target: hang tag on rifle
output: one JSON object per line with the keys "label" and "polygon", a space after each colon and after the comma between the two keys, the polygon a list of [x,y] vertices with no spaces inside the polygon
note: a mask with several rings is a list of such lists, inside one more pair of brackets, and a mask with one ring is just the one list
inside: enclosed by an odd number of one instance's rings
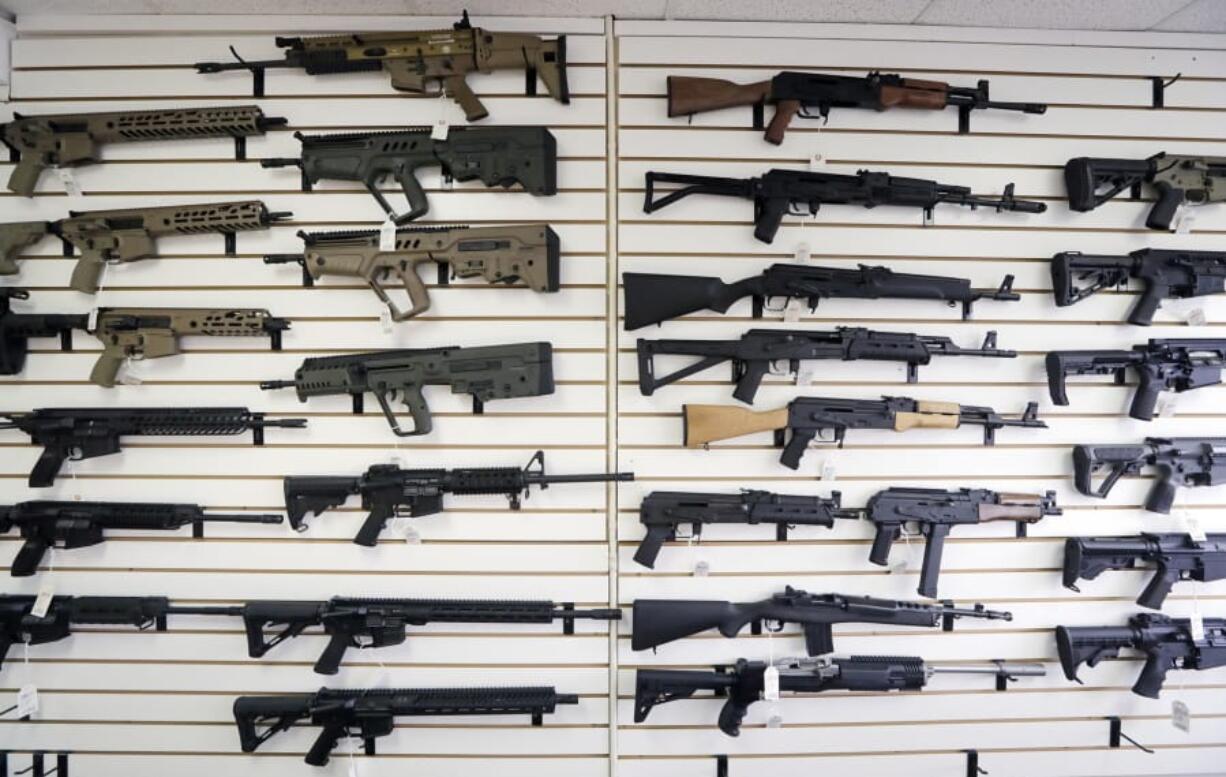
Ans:
{"label": "hang tag on rifle", "polygon": [[796,246],[794,257],[794,262],[800,264],[807,264],[811,262],[811,249],[808,241],[803,241]]}
{"label": "hang tag on rifle", "polygon": [[1187,312],[1184,321],[1190,326],[1205,326],[1207,322],[1207,317],[1203,306],[1196,306]]}
{"label": "hang tag on rifle", "polygon": [[790,323],[795,323],[799,321],[802,313],[802,302],[797,298],[790,298],[787,302],[783,309],[783,321]]}
{"label": "hang tag on rifle", "polygon": [[763,679],[763,699],[767,701],[778,701],[780,698],[780,674],[777,666],[771,665],[764,670]]}
{"label": "hang tag on rifle", "polygon": [[39,696],[37,687],[32,684],[27,684],[19,688],[17,696],[16,711],[16,716],[19,718],[31,717],[37,714],[39,707]]}
{"label": "hang tag on rifle", "polygon": [[420,533],[409,518],[395,519],[392,523],[393,533],[403,539],[410,545],[420,545],[422,541]]}
{"label": "hang tag on rifle", "polygon": [[54,584],[49,581],[43,581],[40,585],[33,604],[30,611],[31,616],[41,619],[46,617],[53,599],[55,590]]}
{"label": "hang tag on rifle", "polygon": [[1208,541],[1207,535],[1198,517],[1188,510],[1182,510],[1178,512],[1179,521],[1194,542],[1202,544]]}
{"label": "hang tag on rifle", "polygon": [[1172,704],[1171,722],[1174,727],[1185,732],[1190,732],[1190,712],[1188,706],[1183,701],[1175,700]]}
{"label": "hang tag on rifle", "polygon": [[397,226],[394,221],[388,218],[381,225],[379,231],[379,250],[387,252],[396,250]]}
{"label": "hang tag on rifle", "polygon": [[804,366],[796,372],[794,381],[796,386],[803,387],[807,387],[812,384],[815,372],[811,366]]}
{"label": "hang tag on rifle", "polygon": [[74,172],[71,168],[62,167],[57,169],[57,175],[63,186],[65,192],[71,198],[80,198],[83,194]]}
{"label": "hang tag on rifle", "polygon": [[814,153],[810,155],[808,166],[810,172],[818,172],[825,168],[825,159],[823,155],[819,153]]}
{"label": "hang tag on rifle", "polygon": [[708,560],[698,555],[698,546],[694,535],[690,535],[687,539],[687,551],[695,560],[691,570],[694,577],[707,577],[710,572],[710,565]]}
{"label": "hang tag on rifle", "polygon": [[1206,638],[1203,616],[1199,610],[1199,604],[1196,603],[1189,618],[1190,625],[1189,629],[1192,640],[1197,643],[1203,643]]}
{"label": "hang tag on rifle", "polygon": [[431,134],[431,139],[437,141],[446,141],[449,133],[449,122],[444,118],[436,121],[432,127]]}
{"label": "hang tag on rifle", "polygon": [[837,470],[835,462],[829,458],[821,460],[820,466],[819,479],[823,481],[834,481],[837,477]]}
{"label": "hang tag on rifle", "polygon": [[395,327],[391,312],[388,308],[384,307],[379,316],[380,326],[384,335],[389,335],[394,333]]}
{"label": "hang tag on rifle", "polygon": [[1173,393],[1168,393],[1160,396],[1156,402],[1154,414],[1157,417],[1171,417],[1175,415],[1178,404],[1178,395]]}
{"label": "hang tag on rifle", "polygon": [[87,330],[92,333],[97,331],[98,318],[100,313],[100,308],[96,307],[89,312],[87,322]]}
{"label": "hang tag on rifle", "polygon": [[1185,205],[1181,205],[1176,212],[1172,227],[1172,231],[1178,234],[1190,234],[1196,217],[1196,209]]}
{"label": "hang tag on rifle", "polygon": [[141,372],[136,366],[136,360],[132,358],[128,358],[122,363],[117,381],[120,385],[141,385],[143,382],[143,377]]}

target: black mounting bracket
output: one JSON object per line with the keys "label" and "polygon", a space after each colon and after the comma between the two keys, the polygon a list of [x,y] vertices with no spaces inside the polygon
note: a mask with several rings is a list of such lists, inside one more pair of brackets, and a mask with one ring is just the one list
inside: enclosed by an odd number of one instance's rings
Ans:
{"label": "black mounting bracket", "polygon": [[715,755],[714,757],[716,761],[716,777],[728,777],[729,773],[728,760],[728,756],[722,754],[720,755]]}
{"label": "black mounting bracket", "polygon": [[1165,107],[1165,89],[1181,79],[1182,73],[1178,73],[1172,78],[1168,80],[1161,76],[1155,76],[1149,77],[1152,89],[1151,108],[1156,109],[1160,109]]}
{"label": "black mounting bracket", "polygon": [[1116,716],[1110,716],[1106,718],[1109,723],[1109,748],[1117,748],[1121,747],[1121,740],[1126,740],[1142,751],[1149,754],[1154,754],[1155,751],[1141,744],[1127,735],[1122,730],[1122,723],[1120,717]]}
{"label": "black mounting bracket", "polygon": [[981,775],[987,775],[990,773],[979,766],[979,754],[977,750],[973,749],[963,751],[966,755],[966,777],[978,777]]}

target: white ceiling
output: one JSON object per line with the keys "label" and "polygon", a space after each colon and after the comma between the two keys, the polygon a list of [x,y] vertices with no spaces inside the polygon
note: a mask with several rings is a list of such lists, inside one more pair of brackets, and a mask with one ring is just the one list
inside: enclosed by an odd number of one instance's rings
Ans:
{"label": "white ceiling", "polygon": [[611,14],[627,19],[657,19],[736,20],[911,24],[950,26],[1196,32],[1226,32],[1226,0],[516,0],[513,4],[503,0],[0,0],[0,9],[15,17],[24,14],[245,14],[286,14],[290,13],[458,15],[460,8],[467,8],[475,18],[494,16],[603,16]]}

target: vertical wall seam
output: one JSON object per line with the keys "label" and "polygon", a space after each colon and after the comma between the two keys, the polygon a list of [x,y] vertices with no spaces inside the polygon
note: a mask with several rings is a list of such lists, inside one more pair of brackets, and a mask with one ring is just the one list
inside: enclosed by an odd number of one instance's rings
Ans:
{"label": "vertical wall seam", "polygon": [[[617,431],[618,405],[618,245],[617,241],[618,221],[617,199],[618,181],[617,110],[618,100],[616,22],[615,17],[609,15],[605,21],[606,59],[606,311],[606,459],[610,471],[617,471],[619,463]],[[617,774],[618,740],[618,663],[619,621],[610,621],[609,648],[608,774],[613,777]],[[607,531],[609,574],[609,607],[619,607],[618,503],[619,485],[614,481],[607,488]]]}

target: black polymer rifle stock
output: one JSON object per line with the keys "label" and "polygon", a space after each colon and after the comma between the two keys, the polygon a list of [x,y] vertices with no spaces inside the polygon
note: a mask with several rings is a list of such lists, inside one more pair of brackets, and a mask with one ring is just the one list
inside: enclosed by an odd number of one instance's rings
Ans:
{"label": "black polymer rifle stock", "polygon": [[1146,227],[1157,230],[1169,230],[1181,205],[1197,205],[1226,200],[1226,157],[1173,155],[1161,152],[1146,159],[1140,160],[1084,157],[1069,159],[1064,170],[1069,209],[1080,212],[1090,211],[1128,189],[1133,200],[1140,199],[1143,184],[1151,185],[1159,197],[1147,216]]}
{"label": "black polymer rifle stock", "polygon": [[[422,390],[427,385],[449,386],[453,394],[471,394],[474,413],[480,414],[486,402],[501,399],[551,395],[555,388],[552,366],[552,346],[548,341],[477,347],[449,347],[422,349],[401,349],[305,359],[292,380],[265,381],[259,385],[262,390],[295,388],[300,403],[314,397],[350,395],[354,414],[362,414],[364,406],[363,394],[372,393],[394,434],[402,437],[423,435],[432,431],[432,415]],[[413,429],[407,430],[401,427],[391,404],[398,399],[405,405],[413,420]]]}
{"label": "black polymer rifle stock", "polygon": [[252,431],[254,445],[263,445],[265,428],[305,428],[307,419],[297,418],[269,420],[262,414],[240,407],[165,408],[47,408],[1,414],[0,430],[16,429],[30,435],[32,444],[44,448],[29,477],[29,487],[46,487],[52,485],[64,462],[88,459],[121,452],[121,436],[202,436],[235,435]]}
{"label": "black polymer rifle stock", "polygon": [[950,105],[958,107],[960,135],[969,132],[970,111],[978,109],[1012,110],[1031,114],[1044,114],[1048,106],[1038,103],[997,102],[989,99],[989,81],[980,79],[975,87],[956,87],[944,82],[920,80],[874,71],[862,77],[791,71],[782,71],[769,80],[743,85],[719,79],[669,75],[667,82],[668,116],[676,117],[740,106],[753,106],[753,128],[763,129],[763,105],[775,106],[775,114],[766,129],[765,140],[776,145],[780,144],[793,117],[827,119],[831,108],[856,108],[883,111],[894,108],[941,110]]}
{"label": "black polymer rifle stock", "polygon": [[70,211],[68,217],[52,222],[25,222],[0,224],[0,275],[17,273],[16,255],[20,249],[37,242],[44,235],[54,235],[63,241],[65,256],[72,256],[74,248],[80,255],[69,282],[71,289],[91,295],[98,291],[103,270],[107,265],[128,263],[158,257],[158,238],[202,234],[222,234],[226,256],[236,255],[236,232],[267,229],[270,225],[292,217],[290,212],[271,212],[261,200],[240,201],[108,210]]}
{"label": "black polymer rifle stock", "polygon": [[282,60],[244,61],[231,46],[236,62],[204,62],[194,65],[200,74],[236,70],[252,71],[255,97],[263,96],[266,68],[300,68],[310,75],[380,71],[386,72],[395,91],[431,95],[430,84],[438,83],[441,93],[460,104],[468,121],[484,119],[489,113],[465,81],[468,74],[521,69],[526,73],[526,95],[535,95],[538,76],[552,97],[563,104],[569,104],[565,34],[549,42],[535,35],[491,31],[472,27],[466,10],[452,29],[387,32],[371,32],[309,37],[275,37],[275,45],[286,50]]}
{"label": "black polymer rifle stock", "polygon": [[916,657],[892,656],[853,656],[789,659],[770,663],[740,659],[732,666],[718,665],[709,671],[639,669],[636,674],[635,723],[643,723],[656,705],[693,697],[698,691],[712,691],[715,697],[726,699],[718,717],[718,729],[730,736],[738,736],[749,706],[765,698],[766,670],[771,667],[778,671],[778,691],[793,693],[816,693],[832,690],[879,692],[888,691],[922,690],[934,674],[978,674],[995,676],[997,691],[1005,691],[1008,683],[1022,676],[1044,676],[1047,670],[1040,664],[1015,664],[998,661],[980,665],[931,665]]}
{"label": "black polymer rifle stock", "polygon": [[258,106],[218,106],[199,108],[26,116],[15,113],[13,121],[0,125],[0,137],[17,163],[8,182],[8,188],[22,196],[31,197],[43,169],[82,166],[100,161],[100,147],[109,143],[158,140],[191,140],[214,137],[234,137],[237,159],[245,159],[245,138],[264,134],[267,129],[284,125],[287,119],[278,117],[265,117]]}
{"label": "black polymer rifle stock", "polygon": [[810,496],[776,494],[760,490],[743,490],[737,494],[719,494],[659,491],[649,493],[640,504],[639,516],[646,532],[634,556],[634,561],[652,569],[664,543],[678,539],[677,529],[684,524],[690,524],[690,537],[696,541],[701,537],[704,526],[722,524],[774,524],[776,541],[786,541],[790,529],[797,526],[811,526],[832,527],[836,519],[854,519],[860,517],[860,511],[841,509],[841,492],[833,491],[829,498]]}
{"label": "black polymer rifle stock", "polygon": [[1063,307],[1072,305],[1104,289],[1125,287],[1132,278],[1145,284],[1140,297],[1126,319],[1130,324],[1149,326],[1163,299],[1184,299],[1226,292],[1226,252],[1177,250],[1142,249],[1123,256],[1088,255],[1077,252],[1062,252],[1052,257],[1051,270],[1056,305]]}
{"label": "black polymer rifle stock", "polygon": [[[929,221],[936,205],[946,203],[976,209],[980,207],[1037,214],[1046,211],[1045,203],[1014,198],[1014,184],[1007,184],[1001,197],[983,197],[972,194],[968,187],[948,185],[929,180],[893,176],[887,173],[862,170],[853,175],[774,169],[761,176],[742,179],[653,172],[646,172],[644,213],[652,213],[693,194],[705,194],[748,199],[753,202],[754,237],[765,243],[772,243],[785,215],[815,217],[821,206],[833,204],[854,205],[869,208],[886,205],[920,208],[924,212],[925,222]],[[654,190],[657,184],[674,184],[681,187],[656,198]]]}
{"label": "black polymer rifle stock", "polygon": [[963,320],[969,319],[973,303],[979,300],[1018,301],[1022,297],[1011,290],[1014,276],[1007,275],[997,290],[972,289],[968,279],[900,273],[883,266],[860,265],[854,269],[788,264],[773,264],[760,274],[727,284],[717,277],[623,272],[625,296],[625,329],[629,331],[704,310],[726,313],[733,304],[746,297],[751,298],[753,318],[761,318],[771,299],[804,299],[812,314],[822,299],[899,299],[940,300],[952,307],[960,305]]}
{"label": "black polymer rifle stock", "polygon": [[[299,636],[308,628],[321,627],[330,640],[314,666],[316,674],[336,675],[347,649],[378,648],[402,644],[406,641],[408,627],[443,623],[543,624],[561,620],[565,634],[574,634],[574,620],[620,620],[620,609],[576,609],[573,603],[557,603],[550,601],[515,601],[499,600],[335,597],[326,601],[249,601],[242,609],[250,656],[260,658],[283,641]],[[265,636],[269,628],[278,630],[270,637]]]}
{"label": "black polymer rifle stock", "polygon": [[389,519],[396,517],[421,517],[442,512],[444,495],[476,495],[499,494],[507,496],[511,509],[518,510],[534,485],[544,489],[554,484],[633,481],[634,473],[546,475],[543,451],[537,451],[524,468],[508,467],[437,469],[405,469],[393,464],[372,465],[362,476],[292,476],[284,479],[284,494],[289,521],[296,531],[306,530],[306,515],[311,513],[317,516],[327,509],[340,506],[351,496],[360,496],[362,507],[368,514],[354,539],[355,544],[374,546]]}
{"label": "black polymer rifle stock", "polygon": [[203,537],[203,525],[209,522],[276,524],[284,522],[282,516],[274,514],[228,514],[206,513],[201,506],[190,504],[58,501],[29,501],[8,506],[0,505],[0,535],[16,529],[24,542],[11,564],[11,574],[16,577],[34,575],[47,549],[73,549],[94,546],[106,541],[105,533],[112,530],[171,531],[190,525],[195,538]]}
{"label": "black polymer rifle stock", "polygon": [[[429,128],[319,136],[294,135],[302,144],[301,158],[270,158],[260,161],[264,168],[295,166],[301,169],[303,190],[308,191],[321,180],[355,181],[363,184],[391,220],[400,225],[429,212],[429,203],[425,192],[416,178],[416,170],[425,167],[440,167],[445,178],[458,181],[479,180],[489,187],[508,188],[518,183],[529,193],[540,197],[557,194],[557,164],[556,139],[546,127],[523,127],[459,127],[450,129],[446,140],[433,140]],[[386,176],[395,179],[403,190],[410,208],[407,213],[397,214],[377,186]]]}
{"label": "black polymer rifle stock", "polygon": [[1057,626],[1055,633],[1059,658],[1066,678],[1079,683],[1078,670],[1082,663],[1094,668],[1101,660],[1118,658],[1120,649],[1128,648],[1144,653],[1147,659],[1132,689],[1133,693],[1148,698],[1158,698],[1169,670],[1203,670],[1226,666],[1226,618],[1203,618],[1204,636],[1198,639],[1193,633],[1190,618],[1174,618],[1156,613],[1139,613],[1130,617],[1126,626],[1082,627]]}
{"label": "black polymer rifle stock", "polygon": [[[928,365],[934,355],[1015,358],[1017,352],[996,349],[996,332],[989,332],[979,349],[961,348],[945,337],[876,331],[858,327],[840,327],[833,331],[751,329],[738,340],[657,340],[638,339],[636,347],[640,390],[644,396],[651,396],[656,389],[725,362],[732,363],[732,381],[737,385],[732,396],[751,405],[763,379],[778,365],[793,375],[798,374],[801,360],[866,360],[900,362],[906,363],[908,384],[917,382],[919,365]],[[654,358],[659,355],[698,356],[698,361],[663,377],[655,377]]]}
{"label": "black polymer rifle stock", "polygon": [[14,644],[40,645],[67,639],[77,625],[128,625],[143,631],[151,628],[157,631],[165,631],[169,615],[207,615],[232,616],[240,614],[240,607],[188,606],[172,605],[166,597],[127,597],[53,596],[44,615],[40,617],[32,613],[37,597],[32,595],[0,595],[0,663]]}
{"label": "black polymer rifle stock", "polygon": [[[1074,483],[1077,492],[1087,496],[1105,498],[1121,477],[1138,475],[1145,466],[1154,467],[1158,478],[1144,502],[1144,509],[1152,512],[1170,513],[1178,487],[1195,487],[1219,485],[1226,480],[1226,438],[1195,437],[1165,438],[1149,437],[1139,444],[1122,444],[1078,445],[1073,447]],[[1093,487],[1092,477],[1104,469],[1109,471],[1097,489]]]}
{"label": "black polymer rifle stock", "polygon": [[706,447],[711,442],[767,431],[774,432],[775,447],[783,448],[779,462],[791,469],[797,469],[808,446],[821,435],[821,442],[832,442],[841,448],[848,429],[879,429],[899,432],[922,428],[941,429],[956,429],[966,424],[983,427],[985,446],[994,444],[996,430],[1005,427],[1047,428],[1046,423],[1037,419],[1037,403],[1029,403],[1019,418],[1005,418],[989,407],[966,406],[953,403],[884,396],[880,401],[822,397],[798,397],[783,408],[758,412],[731,405],[687,404],[683,406],[683,441],[686,448]]}
{"label": "black polymer rifle stock", "polygon": [[902,536],[904,528],[914,527],[922,537],[925,545],[917,592],[923,596],[936,597],[943,550],[946,538],[955,526],[1002,521],[1014,521],[1018,537],[1025,536],[1027,526],[1047,516],[1061,515],[1062,511],[1056,504],[1054,490],[1040,495],[1002,493],[984,489],[945,490],[902,487],[892,487],[876,494],[870,498],[864,511],[865,517],[875,526],[875,535],[869,558],[870,562],[882,566],[888,565],[891,545]]}
{"label": "black polymer rifle stock", "polygon": [[29,299],[29,293],[23,289],[8,287],[0,287],[0,375],[14,375],[22,372],[28,352],[28,340],[32,338],[58,337],[62,351],[72,351],[74,330],[87,328],[88,314],[46,314],[16,313],[11,310],[11,299]]}
{"label": "black polymer rifle stock", "polygon": [[1185,580],[1204,582],[1226,579],[1226,534],[1209,534],[1202,543],[1189,534],[1173,533],[1143,533],[1135,536],[1067,538],[1065,546],[1063,584],[1071,590],[1078,591],[1077,582],[1082,579],[1093,580],[1106,571],[1134,569],[1154,565],[1154,575],[1136,601],[1138,605],[1152,609],[1160,609],[1175,583]]}
{"label": "black polymer rifle stock", "polygon": [[955,608],[951,602],[934,604],[835,594],[813,594],[789,587],[784,592],[756,602],[736,603],[725,601],[636,599],[633,605],[632,650],[646,650],[712,629],[729,638],[734,637],[747,626],[757,635],[765,628],[772,632],[779,632],[786,623],[801,625],[808,655],[813,656],[827,654],[833,651],[832,623],[866,623],[935,628],[952,630],[954,620],[962,617],[1011,621],[1012,613],[985,609],[981,603],[971,608]]}
{"label": "black polymer rifle stock", "polygon": [[1226,339],[1185,338],[1181,339],[1152,339],[1129,350],[1077,351],[1051,351],[1045,358],[1050,397],[1055,405],[1069,405],[1065,381],[1068,375],[1112,375],[1116,385],[1123,385],[1128,369],[1136,370],[1138,385],[1129,410],[1129,416],[1139,420],[1152,420],[1160,393],[1164,391],[1179,393],[1221,383],[1222,372],[1226,367]]}
{"label": "black polymer rifle stock", "polygon": [[332,750],[342,738],[357,738],[362,741],[366,755],[376,755],[376,739],[392,734],[397,716],[529,715],[534,726],[542,725],[543,715],[555,713],[557,705],[578,705],[578,695],[557,693],[554,687],[392,689],[376,688],[352,690],[321,689],[315,693],[238,697],[233,706],[242,752],[253,752],[271,737],[299,723],[305,723],[322,729],[305,758],[306,763],[315,766],[327,765]]}

